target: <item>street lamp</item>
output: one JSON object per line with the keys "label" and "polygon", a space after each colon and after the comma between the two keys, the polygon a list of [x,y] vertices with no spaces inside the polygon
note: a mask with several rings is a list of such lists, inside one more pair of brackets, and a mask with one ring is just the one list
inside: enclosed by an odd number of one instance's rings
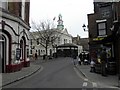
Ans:
{"label": "street lamp", "polygon": [[85,24],[82,25],[84,26],[82,26],[84,31],[88,31],[89,30],[85,28],[87,28]]}

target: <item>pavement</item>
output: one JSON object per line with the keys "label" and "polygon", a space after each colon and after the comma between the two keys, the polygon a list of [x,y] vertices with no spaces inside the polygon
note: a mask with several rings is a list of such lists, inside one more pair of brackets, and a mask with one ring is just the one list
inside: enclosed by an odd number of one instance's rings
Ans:
{"label": "pavement", "polygon": [[8,73],[0,73],[0,88],[4,87],[5,86],[13,83],[23,79],[32,75],[37,72],[37,71],[41,69],[41,65],[39,65],[33,64],[36,62],[32,60],[30,64],[30,67],[26,67],[22,68],[22,70],[16,72]]}
{"label": "pavement", "polygon": [[120,88],[118,88],[118,75],[109,75],[106,77],[105,77],[100,74],[90,72],[90,65],[76,65],[76,68],[82,73],[85,78],[86,78],[91,82],[96,82],[98,84],[99,88],[117,88],[120,89]]}

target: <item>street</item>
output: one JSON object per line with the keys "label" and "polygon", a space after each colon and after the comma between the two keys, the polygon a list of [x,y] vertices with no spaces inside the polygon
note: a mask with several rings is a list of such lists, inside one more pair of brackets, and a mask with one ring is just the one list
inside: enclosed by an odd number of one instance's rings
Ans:
{"label": "street", "polygon": [[[37,73],[23,80],[17,82],[3,88],[80,88],[84,87],[91,88],[94,86],[91,83],[87,82],[87,80],[83,78],[83,75],[81,74],[79,74],[79,77],[77,73],[78,73],[77,69],[74,66],[71,58],[60,58],[55,61],[51,61],[46,63],[42,63],[43,68],[43,69],[41,72],[37,72]],[[34,64],[41,64],[41,62],[38,61]]]}
{"label": "street", "polygon": [[[71,58],[56,58],[58,59],[53,59],[48,61],[44,63],[43,64],[40,60],[36,60],[36,61],[32,63],[36,65],[40,65],[42,66],[41,70],[40,70],[36,73],[31,76],[17,82],[11,84],[4,87],[2,88],[81,88],[86,90],[87,89],[94,89],[96,90],[98,88],[110,88],[108,87],[104,87],[104,86],[100,84],[98,86],[98,81],[100,81],[100,80],[96,78],[99,76],[92,75],[93,73],[91,75],[91,76],[94,80],[94,83],[92,80],[88,80],[88,78],[87,78],[82,74],[84,73],[81,73],[77,67],[77,66],[73,65],[73,59]],[[82,65],[84,66],[79,66],[81,68],[85,69],[85,68],[90,66],[86,65]],[[111,88],[111,90],[117,90],[119,89],[115,89]],[[87,74],[89,71],[86,69]],[[95,78],[97,79],[95,81],[94,77]]]}

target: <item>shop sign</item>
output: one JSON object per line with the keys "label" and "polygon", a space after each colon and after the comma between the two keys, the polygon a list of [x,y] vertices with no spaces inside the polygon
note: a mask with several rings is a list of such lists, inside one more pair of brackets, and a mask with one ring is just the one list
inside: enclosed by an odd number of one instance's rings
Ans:
{"label": "shop sign", "polygon": [[100,41],[104,39],[103,37],[96,37],[98,38],[93,38],[93,41]]}

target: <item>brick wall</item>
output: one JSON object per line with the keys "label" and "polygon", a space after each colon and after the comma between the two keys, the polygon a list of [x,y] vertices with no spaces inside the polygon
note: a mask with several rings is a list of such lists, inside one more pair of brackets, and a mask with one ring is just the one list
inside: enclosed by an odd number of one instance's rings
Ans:
{"label": "brick wall", "polygon": [[[12,14],[16,16],[21,17],[22,16],[21,14],[22,10],[21,12],[22,9],[21,4],[22,6],[22,2],[8,2],[8,11]],[[27,22],[25,23],[29,25],[29,14],[30,6],[30,2],[28,2],[30,0],[26,0],[28,1],[26,2],[25,3],[25,18],[24,21]],[[21,1],[23,0],[18,0]]]}
{"label": "brick wall", "polygon": [[8,11],[12,14],[17,16],[21,16],[21,2],[8,2]]}
{"label": "brick wall", "polygon": [[29,26],[29,12],[30,6],[30,2],[25,2],[25,21]]}

